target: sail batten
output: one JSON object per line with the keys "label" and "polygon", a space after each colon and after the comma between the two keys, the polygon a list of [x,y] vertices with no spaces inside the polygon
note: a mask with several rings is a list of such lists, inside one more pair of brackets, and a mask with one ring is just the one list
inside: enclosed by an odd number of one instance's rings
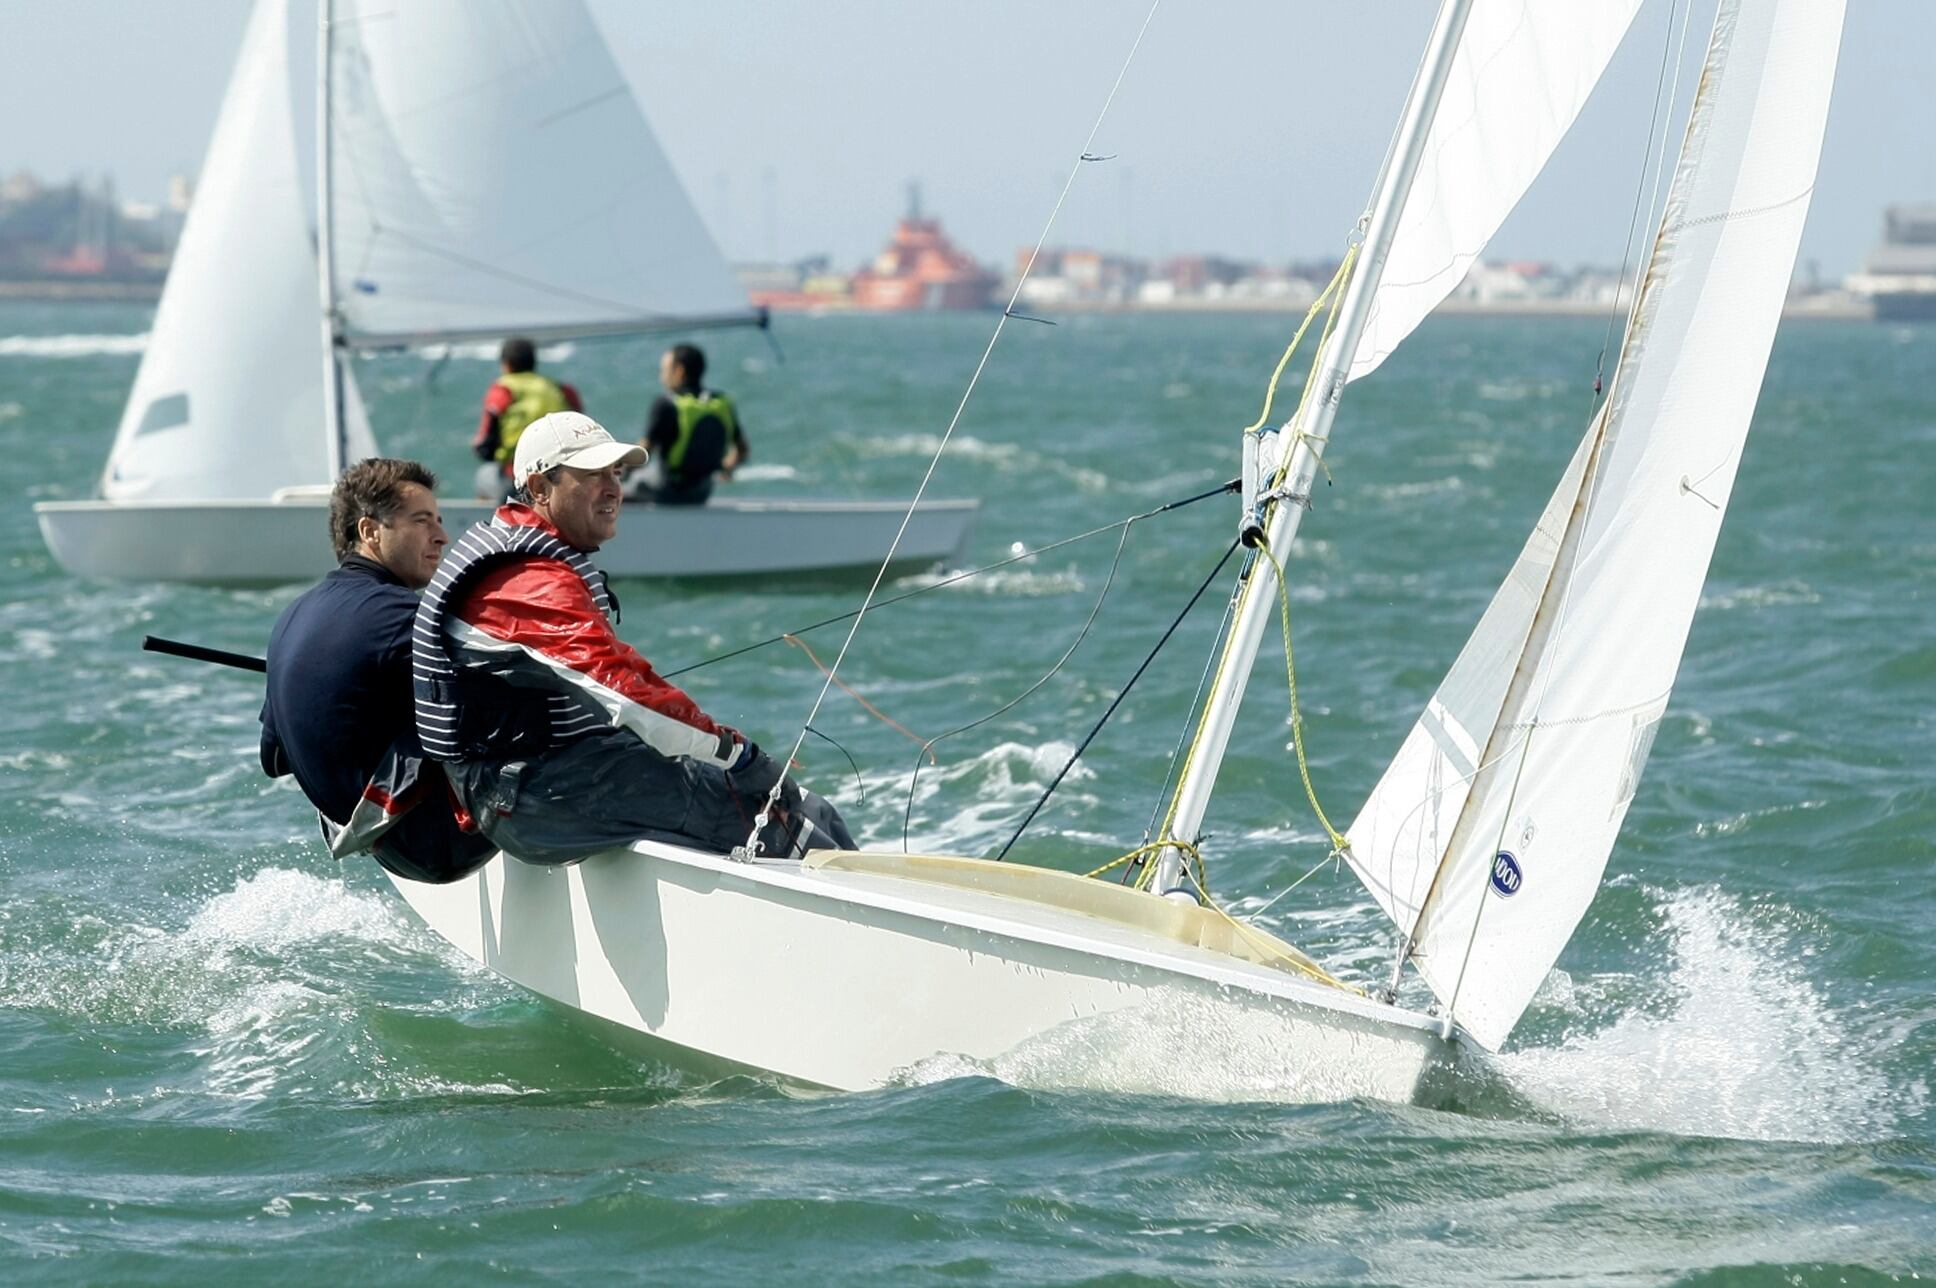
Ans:
{"label": "sail batten", "polygon": [[1723,0],[1672,187],[1607,403],[1586,436],[1511,573],[1350,831],[1353,867],[1410,940],[1413,961],[1462,1028],[1492,1048],[1509,1034],[1591,901],[1660,726],[1735,476],[1807,212],[1835,66],[1843,7],[1834,0]]}

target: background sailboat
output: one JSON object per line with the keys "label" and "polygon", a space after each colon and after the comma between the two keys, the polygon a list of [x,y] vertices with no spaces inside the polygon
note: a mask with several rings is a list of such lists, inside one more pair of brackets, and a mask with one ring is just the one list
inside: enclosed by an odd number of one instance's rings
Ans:
{"label": "background sailboat", "polygon": [[[323,534],[327,486],[343,464],[378,451],[349,360],[357,351],[523,334],[541,339],[759,324],[691,205],[580,0],[377,5],[329,1],[319,99],[319,230],[313,233],[293,107],[292,13],[288,0],[261,0],[252,15],[142,363],[102,476],[101,500],[37,505],[44,538],[66,568],[92,576],[247,584],[305,579],[332,566]],[[674,512],[636,506],[603,561],[614,575],[722,575],[876,566],[907,509],[901,502],[746,500]],[[974,515],[973,502],[934,502],[915,513],[905,563],[930,563],[959,549]],[[453,527],[483,516],[485,507],[455,501],[446,506]]]}
{"label": "background sailboat", "polygon": [[[1721,1],[1677,169],[1610,393],[1497,597],[1355,824],[1344,854],[1400,931],[1402,952],[1440,999],[1432,1015],[1345,989],[1293,948],[1204,908],[1159,897],[1203,838],[1202,815],[1278,584],[1259,560],[1239,588],[1225,657],[1162,841],[1173,853],[1147,893],[1012,863],[871,853],[743,863],[646,842],[553,872],[501,858],[453,887],[398,886],[427,923],[477,959],[540,992],[669,1044],[681,1052],[840,1087],[875,1085],[926,1054],[994,1057],[1054,1026],[1131,1009],[1216,1023],[1266,1015],[1283,1035],[1275,1084],[1307,1096],[1406,1095],[1455,1033],[1492,1048],[1504,1041],[1596,890],[1675,674],[1756,398],[1814,181],[1839,42],[1841,5],[1813,0]],[[1348,376],[1370,370],[1454,282],[1540,167],[1601,71],[1635,5],[1542,6],[1518,0],[1447,0],[1362,231],[1364,251],[1340,311],[1336,342],[1291,430],[1294,447],[1255,517],[1275,550],[1286,551]],[[1463,149],[1483,157],[1508,144],[1518,159],[1484,173],[1499,191],[1465,202]],[[1518,55],[1520,93],[1493,93],[1492,73]],[[1528,115],[1526,94],[1553,109]]]}

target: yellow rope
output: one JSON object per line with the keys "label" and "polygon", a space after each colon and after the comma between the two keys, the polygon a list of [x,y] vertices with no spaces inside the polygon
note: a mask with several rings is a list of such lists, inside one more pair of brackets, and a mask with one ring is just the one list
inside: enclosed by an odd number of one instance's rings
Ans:
{"label": "yellow rope", "polygon": [[1259,548],[1276,573],[1279,585],[1280,617],[1286,662],[1294,749],[1303,787],[1316,817],[1324,829],[1334,851],[1341,853],[1349,847],[1349,841],[1334,828],[1320,805],[1309,773],[1295,670],[1290,617],[1288,610],[1288,586],[1282,565],[1267,545],[1260,544]]}
{"label": "yellow rope", "polygon": [[[1268,422],[1275,394],[1281,377],[1312,321],[1347,279],[1359,249],[1354,245],[1348,251],[1332,280],[1312,304],[1275,368],[1269,382],[1263,408],[1257,421],[1245,428],[1244,433],[1255,433]],[[1329,334],[1330,325],[1328,321],[1323,333]]]}
{"label": "yellow rope", "polygon": [[[1170,835],[1180,804],[1182,782],[1186,780],[1206,734],[1207,706],[1185,753],[1177,791],[1172,798],[1155,842],[1144,844],[1084,874],[1090,879],[1171,848],[1183,855],[1185,876],[1195,884],[1203,902],[1269,959],[1283,961],[1302,974],[1347,991],[1362,993],[1299,956],[1288,955],[1270,936],[1227,912],[1210,892],[1203,858],[1196,845]],[[1273,371],[1260,417],[1242,432],[1254,435],[1268,422],[1281,376],[1320,310],[1327,313],[1292,423],[1301,424],[1303,411],[1315,387],[1317,374],[1333,333],[1342,286],[1349,280],[1359,250],[1355,245],[1348,250],[1332,280],[1312,304]],[[1286,576],[1277,556],[1266,546],[1259,546],[1277,575],[1290,699],[1293,739],[1300,776],[1308,801],[1337,854],[1348,848],[1349,841],[1333,827],[1320,805],[1309,773],[1295,673]],[[1219,686],[1232,652],[1227,641],[1212,679],[1212,690]],[[1295,452],[1287,450],[1269,486],[1279,486],[1290,468]],[[1147,864],[1137,878],[1136,888],[1147,889],[1154,877],[1155,864]],[[1331,478],[1320,454],[1317,462]]]}
{"label": "yellow rope", "polygon": [[[1303,410],[1315,387],[1316,371],[1331,338],[1343,284],[1348,281],[1358,253],[1358,246],[1349,248],[1332,280],[1313,304],[1274,373],[1266,399],[1264,415],[1244,432],[1253,432],[1267,419],[1278,378],[1306,332],[1313,317],[1329,301],[1330,309],[1299,402],[1298,415],[1294,416],[1293,423],[1301,423]],[[1179,806],[1182,783],[1187,780],[1205,735],[1208,713],[1207,705],[1185,752],[1177,790],[1173,795],[1158,834],[1164,839],[1158,846],[1174,845],[1180,849],[1183,844],[1170,837]],[[1226,645],[1220,656],[1210,685],[1212,692],[1220,687],[1231,658],[1230,642],[1226,640]],[[1289,468],[1295,452],[1287,451],[1270,486],[1278,485]],[[1282,568],[1278,572],[1282,592]],[[1295,687],[1293,681],[1293,700],[1295,704]],[[1325,825],[1330,834],[1328,821]]]}

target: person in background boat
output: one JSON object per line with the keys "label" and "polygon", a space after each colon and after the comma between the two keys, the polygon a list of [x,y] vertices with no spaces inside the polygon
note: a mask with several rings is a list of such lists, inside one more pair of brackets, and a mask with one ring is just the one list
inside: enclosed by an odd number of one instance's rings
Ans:
{"label": "person in background boat", "polygon": [[643,444],[650,458],[633,483],[634,494],[661,504],[703,504],[711,495],[714,477],[731,480],[734,470],[747,461],[749,449],[737,408],[730,398],[703,385],[706,363],[704,352],[690,344],[678,344],[661,355],[660,380],[665,392],[655,400],[649,412]]}
{"label": "person in background boat", "polygon": [[418,462],[368,458],[346,470],[331,493],[329,532],[340,566],[283,610],[270,635],[260,745],[260,763],[271,779],[291,774],[325,821],[325,834],[338,857],[370,849],[381,866],[411,880],[442,882],[460,878],[487,860],[495,847],[459,823],[440,767],[425,764],[416,739],[412,700],[412,635],[420,590],[432,580],[447,542],[434,494],[436,477]]}
{"label": "person in background boat", "polygon": [[811,848],[854,847],[834,806],[783,777],[783,768],[735,729],[716,722],[614,632],[619,606],[588,557],[615,537],[622,507],[621,473],[645,457],[638,445],[620,443],[588,416],[566,412],[543,417],[525,430],[513,458],[518,491],[489,521],[468,529],[446,555],[419,608],[416,631],[416,713],[426,753],[444,760],[458,798],[487,835],[507,853],[536,864],[568,863],[640,839],[657,839],[722,854],[745,843],[775,783],[782,791],[760,844],[765,855],[798,857]]}
{"label": "person in background boat", "polygon": [[477,471],[477,495],[482,499],[502,502],[512,491],[511,469],[518,440],[527,427],[542,416],[559,411],[584,411],[579,394],[571,385],[556,382],[538,372],[535,344],[525,337],[511,337],[500,348],[500,374],[487,390],[479,425],[472,444],[473,454],[486,463]]}

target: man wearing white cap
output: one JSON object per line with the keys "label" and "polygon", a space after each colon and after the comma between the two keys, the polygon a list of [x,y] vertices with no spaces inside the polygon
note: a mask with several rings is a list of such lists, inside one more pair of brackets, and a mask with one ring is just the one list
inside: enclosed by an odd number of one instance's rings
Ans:
{"label": "man wearing white cap", "polygon": [[[505,852],[534,863],[562,863],[639,839],[659,839],[722,853],[744,843],[783,769],[735,730],[715,722],[613,631],[619,607],[588,556],[616,534],[621,505],[620,475],[645,455],[580,413],[559,411],[536,420],[519,437],[514,458],[515,495],[488,522],[473,527],[448,550],[421,603],[414,634],[414,685],[420,738],[428,755],[446,762],[453,788],[476,825]],[[811,848],[854,848],[833,805],[787,780],[761,844],[765,854],[801,854]]]}

